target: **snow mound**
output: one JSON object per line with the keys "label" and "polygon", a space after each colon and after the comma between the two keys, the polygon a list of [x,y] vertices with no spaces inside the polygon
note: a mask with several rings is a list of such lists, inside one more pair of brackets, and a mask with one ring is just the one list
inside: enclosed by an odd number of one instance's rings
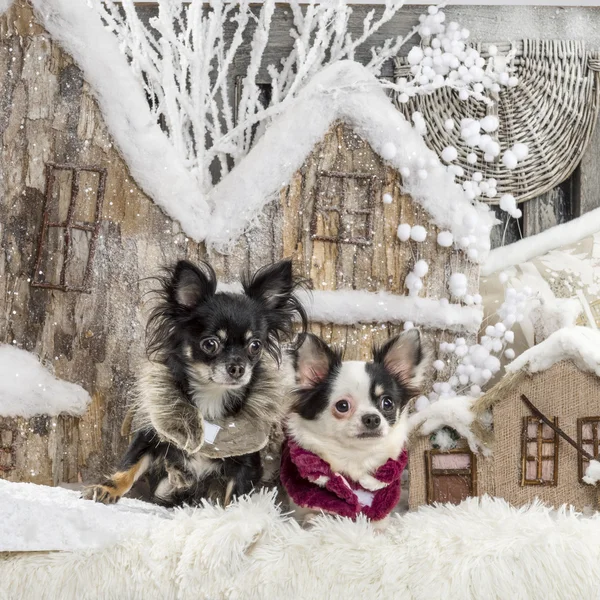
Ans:
{"label": "snow mound", "polygon": [[580,370],[592,373],[600,377],[600,331],[584,327],[567,327],[559,330],[551,334],[547,339],[524,352],[512,362],[505,367],[507,372],[513,373],[522,369],[532,373],[543,371],[548,369],[558,362],[571,359]]}
{"label": "snow mound", "polygon": [[[159,515],[146,515],[149,526],[128,527],[117,543],[105,548],[70,552],[11,554],[0,557],[0,581],[6,598],[30,599],[145,598],[277,600],[283,598],[365,598],[382,600],[402,598],[460,598],[466,600],[489,598],[595,598],[600,587],[600,513],[588,518],[564,509],[555,512],[538,503],[516,510],[500,499],[470,499],[459,505],[428,506],[390,521],[387,531],[378,534],[368,522],[320,517],[311,529],[305,530],[281,514],[269,494],[258,494],[223,509],[212,507],[171,511],[171,520]],[[48,503],[55,502],[65,521],[76,500],[65,503],[63,493],[47,489]],[[80,501],[86,513],[102,508],[107,522],[121,510],[121,506],[99,507]],[[6,522],[6,501],[0,504],[0,523]],[[142,515],[127,511],[131,519]]]}
{"label": "snow mound", "polygon": [[28,418],[41,414],[56,416],[62,413],[76,416],[80,416],[84,414],[91,399],[88,393],[81,386],[55,378],[45,367],[41,365],[37,356],[24,350],[5,344],[0,344],[0,417],[21,417]]}
{"label": "snow mound", "polygon": [[472,411],[472,407],[476,399],[472,397],[462,396],[443,398],[431,403],[409,417],[409,429],[423,436],[427,436],[443,427],[450,427],[468,442],[470,449],[474,452],[480,451],[487,455],[488,451],[471,431],[471,426],[475,417]]}
{"label": "snow mound", "polygon": [[[403,178],[403,187],[428,214],[437,226],[451,232],[455,239],[471,238],[475,241],[469,246],[477,251],[478,261],[486,258],[490,248],[489,233],[496,219],[484,204],[472,204],[466,197],[463,188],[456,183],[432,150],[428,149],[422,137],[394,106],[374,76],[364,67],[352,61],[339,61],[316,74],[287,110],[275,119],[253,149],[209,194],[209,204],[215,208],[207,240],[212,247],[225,248],[251,225],[266,202],[274,199],[324,136],[332,124],[338,120],[348,124],[397,170],[407,169],[410,174]],[[425,179],[417,175],[422,171],[426,174]]]}
{"label": "snow mound", "polygon": [[118,543],[133,534],[142,534],[162,519],[169,518],[169,512],[156,506],[136,500],[123,499],[116,505],[109,506],[80,499],[78,492],[27,483],[14,483],[0,480],[0,552],[75,550],[98,548]]}

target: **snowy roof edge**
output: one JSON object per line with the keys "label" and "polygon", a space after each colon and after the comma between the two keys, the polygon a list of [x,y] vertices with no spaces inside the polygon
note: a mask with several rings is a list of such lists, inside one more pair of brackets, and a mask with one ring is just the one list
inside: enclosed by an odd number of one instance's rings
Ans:
{"label": "snowy roof edge", "polygon": [[600,378],[600,331],[586,327],[577,326],[560,329],[552,334],[545,340],[527,350],[504,368],[509,374],[522,370],[532,373],[542,372],[564,360],[572,360],[578,368],[584,371],[593,373]]}
{"label": "snowy roof edge", "polygon": [[[433,151],[428,148],[421,136],[394,106],[386,95],[377,79],[363,66],[352,61],[340,61],[325,68],[313,77],[304,89],[270,125],[252,150],[209,194],[209,204],[214,207],[212,226],[206,241],[213,247],[224,249],[251,225],[260,209],[291,181],[292,177],[335,121],[345,121],[374,148],[379,155],[387,155],[383,147],[392,143],[396,153],[386,161],[394,168],[408,167],[412,173],[403,180],[404,189],[424,208],[438,228],[451,230],[455,240],[471,236],[478,254],[476,263],[486,258],[490,246],[489,233],[496,219],[485,204],[472,204]],[[424,180],[418,176],[418,158],[427,163],[427,175]],[[218,199],[235,197],[240,190],[244,191],[243,203],[222,202]]]}
{"label": "snowy roof edge", "polygon": [[143,92],[119,47],[116,37],[104,28],[98,14],[85,2],[74,2],[70,0],[31,0],[36,16],[55,41],[59,43],[74,59],[90,85],[111,135],[125,159],[133,177],[143,190],[172,218],[178,220],[188,235],[199,241],[205,238],[208,225],[209,207],[196,180],[181,164],[172,146],[153,118]]}
{"label": "snowy roof edge", "polygon": [[507,246],[502,246],[491,251],[481,268],[481,274],[487,276],[499,271],[528,261],[536,257],[541,256],[555,249],[566,245],[573,244],[595,233],[600,232],[600,208],[597,208],[575,219],[548,229],[536,235],[528,237]]}

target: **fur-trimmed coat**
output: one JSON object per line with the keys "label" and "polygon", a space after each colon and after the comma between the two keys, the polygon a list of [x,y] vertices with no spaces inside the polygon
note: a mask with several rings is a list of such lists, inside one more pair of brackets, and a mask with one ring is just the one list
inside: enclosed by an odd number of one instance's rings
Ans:
{"label": "fur-trimmed coat", "polygon": [[402,451],[397,459],[390,459],[378,468],[372,477],[385,484],[381,489],[368,490],[356,482],[338,473],[334,473],[328,463],[315,454],[303,448],[288,436],[283,443],[280,471],[281,482],[292,501],[299,507],[314,510],[321,510],[328,513],[355,519],[361,514],[374,521],[382,520],[390,514],[400,499],[401,476],[408,460],[407,450]]}

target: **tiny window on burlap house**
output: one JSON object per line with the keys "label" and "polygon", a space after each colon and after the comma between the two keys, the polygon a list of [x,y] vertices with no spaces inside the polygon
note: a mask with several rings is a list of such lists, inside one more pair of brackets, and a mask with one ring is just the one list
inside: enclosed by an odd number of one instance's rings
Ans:
{"label": "tiny window on burlap house", "polygon": [[48,163],[46,167],[46,188],[41,230],[39,235],[36,261],[31,286],[66,291],[91,292],[91,276],[97,240],[101,224],[106,175],[106,169],[88,166]]}
{"label": "tiny window on burlap house", "polygon": [[[598,456],[600,452],[599,443],[600,417],[595,416],[593,417],[585,417],[577,419],[578,442],[579,446],[590,455],[594,457]],[[583,483],[583,478],[585,475],[586,470],[589,465],[589,459],[582,454],[579,454],[578,461],[579,480]]]}
{"label": "tiny window on burlap house", "polygon": [[[558,453],[559,449],[558,434],[549,426],[536,417],[526,416],[523,421],[522,465],[521,474],[521,485],[556,485],[558,476]],[[558,428],[558,420],[555,416],[554,423]]]}
{"label": "tiny window on burlap house", "polygon": [[445,451],[433,449],[425,451],[426,470],[427,504],[437,502],[457,504],[469,497],[477,495],[476,475],[477,471],[475,455],[467,449],[456,449]]}

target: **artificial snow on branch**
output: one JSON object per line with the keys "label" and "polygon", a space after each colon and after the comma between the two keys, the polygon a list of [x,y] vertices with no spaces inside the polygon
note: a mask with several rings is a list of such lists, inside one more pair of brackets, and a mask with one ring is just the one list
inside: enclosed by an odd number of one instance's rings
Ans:
{"label": "artificial snow on branch", "polygon": [[[158,4],[158,15],[145,22],[132,0],[94,2],[107,28],[116,35],[136,77],[149,99],[153,116],[162,126],[181,161],[197,180],[204,193],[212,187],[216,172],[221,179],[247,154],[256,135],[256,126],[283,110],[311,77],[325,66],[341,60],[354,58],[355,51],[395,15],[404,4],[403,0],[388,0],[378,17],[373,9],[364,20],[361,32],[355,37],[347,30],[352,8],[343,0],[334,0],[302,6],[296,1],[289,2],[294,24],[289,34],[294,40],[292,51],[277,65],[265,65],[263,61],[275,8],[275,0],[266,0],[258,12],[251,8],[249,0],[238,2],[211,1],[208,5],[198,0],[183,5],[179,0],[164,0]],[[371,49],[372,57],[366,68],[378,75],[386,60],[395,56],[408,36],[388,39],[381,47]],[[250,35],[249,65],[237,96],[239,100],[236,111],[232,67],[241,54],[240,49]],[[257,77],[262,67],[268,72],[272,89],[270,101],[264,103],[257,82]]]}

